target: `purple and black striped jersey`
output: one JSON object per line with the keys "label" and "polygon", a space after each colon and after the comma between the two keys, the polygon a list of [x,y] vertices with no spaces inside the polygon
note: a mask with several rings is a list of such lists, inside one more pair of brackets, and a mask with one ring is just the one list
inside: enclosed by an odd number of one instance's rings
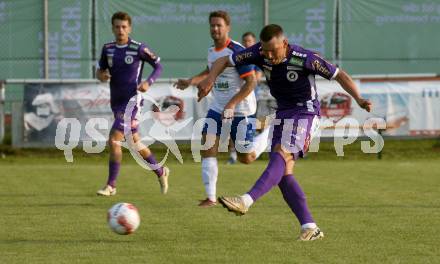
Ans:
{"label": "purple and black striped jersey", "polygon": [[108,69],[111,76],[110,83],[111,107],[113,111],[123,111],[131,98],[137,94],[137,88],[141,81],[144,62],[150,63],[154,70],[147,79],[147,80],[150,85],[157,79],[161,72],[160,58],[153,53],[145,44],[129,39],[128,43],[124,45],[118,45],[114,42],[108,43],[103,46],[101,56],[98,64],[98,68],[104,70]]}
{"label": "purple and black striped jersey", "polygon": [[244,65],[253,64],[262,69],[266,78],[271,94],[276,100],[280,110],[296,108],[300,111],[303,110],[310,113],[319,114],[320,107],[315,82],[315,75],[317,74],[329,80],[335,77],[338,72],[338,68],[334,65],[322,58],[316,53],[296,45],[288,45],[288,56],[279,64],[273,66],[263,55],[261,49],[261,43],[258,43],[242,51],[236,52],[229,57],[230,62],[237,67]]}

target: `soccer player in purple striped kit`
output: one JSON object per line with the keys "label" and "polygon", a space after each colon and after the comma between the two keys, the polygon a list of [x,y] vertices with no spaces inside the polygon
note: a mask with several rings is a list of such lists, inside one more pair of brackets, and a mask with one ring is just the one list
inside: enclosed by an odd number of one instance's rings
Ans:
{"label": "soccer player in purple striped kit", "polygon": [[[137,115],[142,102],[138,97],[140,92],[146,92],[149,88],[160,75],[162,70],[159,57],[154,54],[145,44],[135,41],[128,37],[131,32],[131,17],[126,13],[122,12],[118,12],[112,15],[112,30],[115,37],[115,41],[105,44],[103,47],[101,56],[97,66],[96,74],[98,79],[103,82],[110,80],[110,94],[111,108],[114,114],[115,119],[110,132],[108,143],[110,148],[109,169],[108,179],[106,185],[101,189],[97,191],[97,195],[108,196],[116,195],[116,180],[119,173],[122,156],[121,142],[124,140],[124,129],[126,125],[132,133],[132,139],[128,140],[135,143],[140,143],[140,137],[137,131],[138,127]],[[158,177],[159,182],[163,195],[168,191],[168,183],[169,169],[166,167],[159,166],[152,152],[146,147],[142,147],[139,153]],[[154,69],[146,80],[142,80],[142,73],[145,61]],[[132,98],[136,98],[136,106],[134,106],[132,113],[125,113],[127,106]],[[129,115],[130,124],[124,124],[124,114]]]}
{"label": "soccer player in purple striped kit", "polygon": [[317,74],[329,80],[334,79],[355,99],[359,106],[367,111],[371,110],[372,105],[369,101],[362,98],[356,85],[347,73],[322,58],[314,52],[289,43],[279,25],[272,24],[264,27],[260,34],[260,42],[246,49],[226,57],[219,58],[213,65],[207,78],[198,85],[199,97],[204,97],[209,92],[216,77],[227,66],[238,66],[254,64],[263,70],[272,95],[276,99],[278,107],[273,125],[272,144],[270,160],[264,172],[249,191],[242,196],[228,197],[219,197],[219,202],[229,210],[239,215],[245,214],[253,203],[278,184],[284,199],[298,219],[301,225],[301,231],[298,239],[304,241],[324,238],[323,233],[316,224],[308,208],[305,195],[300,186],[293,175],[293,168],[296,160],[306,153],[314,130],[318,129],[320,105],[317,96],[317,91],[315,83],[315,75]]}

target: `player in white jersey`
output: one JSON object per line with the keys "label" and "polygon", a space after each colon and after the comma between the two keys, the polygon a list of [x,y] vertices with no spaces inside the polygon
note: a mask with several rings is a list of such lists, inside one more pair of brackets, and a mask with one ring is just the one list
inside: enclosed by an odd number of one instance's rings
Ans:
{"label": "player in white jersey", "polygon": [[[238,70],[233,67],[227,67],[217,78],[214,87],[214,89],[210,92],[214,99],[209,108],[221,114],[233,96],[237,94],[241,90],[243,83],[248,82],[247,76],[253,75],[254,71],[253,67],[246,67],[238,69]],[[235,51],[245,49],[242,45],[228,38],[225,46],[219,49],[213,46],[208,49],[208,71],[214,62],[219,58],[223,56],[228,56]],[[249,94],[236,104],[234,111],[234,116],[249,116],[255,114],[256,110],[256,99],[254,93],[252,92],[255,84],[248,85],[252,90]]]}
{"label": "player in white jersey", "polygon": [[[216,185],[218,173],[217,155],[220,138],[222,131],[222,125],[230,125],[230,136],[234,143],[238,151],[238,160],[243,163],[248,164],[254,161],[267,147],[267,135],[260,135],[254,139],[255,125],[256,100],[253,91],[256,85],[256,80],[253,67],[249,66],[238,68],[231,67],[227,68],[220,74],[216,80],[212,91],[213,101],[206,117],[207,121],[202,132],[202,140],[204,144],[213,146],[209,149],[202,151],[202,176],[205,187],[207,198],[200,201],[199,206],[204,207],[210,207],[217,204],[216,191]],[[179,89],[185,89],[191,85],[195,86],[203,80],[209,73],[211,65],[219,58],[244,49],[242,45],[234,41],[229,38],[230,24],[230,16],[224,11],[214,11],[209,14],[210,31],[214,44],[208,51],[208,66],[205,70],[189,79],[180,79],[173,85]],[[210,121],[216,122],[214,126],[208,124],[214,124]],[[223,127],[223,131],[228,130]]]}

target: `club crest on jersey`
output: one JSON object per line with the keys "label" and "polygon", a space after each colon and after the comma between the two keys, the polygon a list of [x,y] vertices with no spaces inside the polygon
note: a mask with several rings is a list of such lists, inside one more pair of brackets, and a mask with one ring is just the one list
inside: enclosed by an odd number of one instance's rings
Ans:
{"label": "club crest on jersey", "polygon": [[133,62],[133,56],[129,55],[127,55],[124,59],[125,63],[128,64],[132,64]]}
{"label": "club crest on jersey", "polygon": [[298,73],[295,71],[288,71],[286,77],[290,82],[295,82],[298,78]]}

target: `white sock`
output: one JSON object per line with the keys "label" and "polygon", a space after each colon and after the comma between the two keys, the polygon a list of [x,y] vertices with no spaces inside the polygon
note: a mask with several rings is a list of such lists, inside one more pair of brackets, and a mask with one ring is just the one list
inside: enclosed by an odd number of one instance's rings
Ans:
{"label": "white sock", "polygon": [[252,198],[249,194],[245,193],[247,194],[245,194],[239,197],[243,198],[242,199],[246,207],[249,208],[253,203],[254,202]]}
{"label": "white sock", "polygon": [[237,159],[237,152],[235,150],[231,150],[230,153],[230,158],[234,160],[235,162]]}
{"label": "white sock", "polygon": [[202,177],[205,188],[206,193],[208,198],[212,201],[216,201],[216,185],[218,173],[217,157],[209,157],[207,158],[203,158],[202,161]]}
{"label": "white sock", "polygon": [[307,223],[305,224],[304,224],[300,227],[303,229],[312,229],[317,227],[316,223]]}
{"label": "white sock", "polygon": [[256,154],[256,158],[257,158],[267,149],[268,143],[268,139],[270,130],[270,126],[268,126],[257,136],[254,139],[254,150]]}

